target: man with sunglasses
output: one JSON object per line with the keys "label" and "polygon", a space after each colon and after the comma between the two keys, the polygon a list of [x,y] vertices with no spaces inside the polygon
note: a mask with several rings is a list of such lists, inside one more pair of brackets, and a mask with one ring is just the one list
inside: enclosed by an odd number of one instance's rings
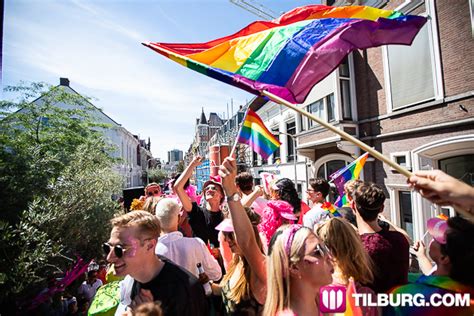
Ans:
{"label": "man with sunglasses", "polygon": [[208,309],[204,291],[197,278],[189,272],[162,257],[155,255],[155,249],[160,231],[160,224],[157,217],[145,211],[133,211],[111,220],[112,228],[109,240],[103,246],[108,261],[114,266],[116,276],[127,276],[121,283],[121,291],[120,304],[115,315],[122,315],[124,311],[137,307],[140,303],[152,301],[160,301],[165,315],[207,315]]}
{"label": "man with sunglasses", "polygon": [[312,207],[307,213],[303,213],[300,215],[300,219],[298,223],[303,225],[313,230],[316,223],[317,225],[321,220],[325,219],[329,216],[330,212],[322,208],[322,205],[326,198],[329,192],[330,186],[326,179],[320,178],[314,178],[309,180],[309,185],[306,191],[308,201],[311,201]]}
{"label": "man with sunglasses", "polygon": [[215,179],[212,178],[204,183],[202,191],[205,202],[205,207],[201,208],[197,203],[193,202],[186,192],[184,188],[185,183],[189,180],[192,175],[194,169],[202,163],[202,157],[196,156],[182,174],[175,182],[173,188],[181,201],[183,208],[189,214],[189,221],[195,237],[200,237],[205,243],[209,242],[216,247],[219,247],[218,234],[215,228],[223,219],[223,215],[221,211],[221,205],[224,201],[225,196],[221,183]]}

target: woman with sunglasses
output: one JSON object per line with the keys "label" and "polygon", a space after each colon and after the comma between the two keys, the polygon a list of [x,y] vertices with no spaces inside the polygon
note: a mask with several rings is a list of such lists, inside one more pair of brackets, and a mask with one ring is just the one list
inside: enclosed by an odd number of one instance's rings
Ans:
{"label": "woman with sunglasses", "polygon": [[261,243],[256,225],[258,224],[258,215],[252,212],[246,212],[240,201],[241,197],[235,183],[235,179],[237,171],[236,162],[234,158],[226,158],[223,163],[219,168],[219,175],[221,176],[224,190],[227,197],[227,201],[230,213],[230,218],[223,221],[220,225],[216,227],[224,233],[225,238],[234,254],[233,260],[220,284],[220,289],[226,309],[226,315],[261,315],[266,295],[266,258],[263,252]]}
{"label": "woman with sunglasses", "polygon": [[281,315],[296,315],[300,316],[319,315],[319,308],[318,304],[320,288],[331,283],[334,270],[331,262],[332,258],[328,249],[310,229],[297,224],[280,227],[270,241],[267,263],[267,297],[263,314],[268,316]]}

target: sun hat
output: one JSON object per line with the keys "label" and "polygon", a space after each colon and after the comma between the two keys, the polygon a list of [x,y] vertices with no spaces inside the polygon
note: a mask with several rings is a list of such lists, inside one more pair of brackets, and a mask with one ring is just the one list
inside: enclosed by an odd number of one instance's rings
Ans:
{"label": "sun hat", "polygon": [[234,230],[233,225],[231,219],[227,218],[228,219],[225,219],[215,227],[215,229],[220,231],[227,232],[233,232]]}

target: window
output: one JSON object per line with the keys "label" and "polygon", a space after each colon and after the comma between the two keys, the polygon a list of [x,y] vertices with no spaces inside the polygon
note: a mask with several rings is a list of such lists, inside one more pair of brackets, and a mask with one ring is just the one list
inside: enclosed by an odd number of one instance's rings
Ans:
{"label": "window", "polygon": [[286,124],[287,128],[287,134],[290,134],[285,136],[287,136],[287,146],[288,150],[287,161],[289,162],[294,160],[295,158],[295,146],[293,138],[295,136],[288,136],[291,135],[295,135],[296,133],[296,126],[294,121]]}
{"label": "window", "polygon": [[343,61],[339,67],[340,95],[341,93],[342,117],[345,120],[352,120],[352,105],[351,98],[350,75],[349,60],[347,56]]}
{"label": "window", "polygon": [[400,215],[400,220],[401,226],[408,234],[413,241],[414,234],[413,236],[413,215],[412,210],[411,191],[398,191],[398,204]]}
{"label": "window", "polygon": [[435,98],[435,75],[433,63],[434,59],[433,44],[430,35],[430,19],[419,32],[415,38],[411,46],[397,45],[393,45],[387,46],[387,59],[389,75],[389,80],[392,110],[396,110],[414,104],[433,99]]}
{"label": "window", "polygon": [[[390,154],[391,160],[395,162],[401,166],[409,170],[411,170],[411,162],[410,153],[408,152],[396,152]],[[393,167],[392,170],[394,170]]]}
{"label": "window", "polygon": [[[314,102],[308,106],[308,112],[312,114],[321,119],[323,119],[324,103],[323,99],[321,99]],[[317,123],[310,119],[308,119],[308,128],[312,128],[312,127],[317,125]]]}
{"label": "window", "polygon": [[331,160],[321,165],[317,172],[317,177],[328,179],[330,175],[334,173],[336,171],[342,168],[346,165],[346,161],[342,160]]}
{"label": "window", "polygon": [[[325,97],[314,102],[307,107],[307,111],[312,114],[325,121],[330,122],[335,121],[335,109],[334,94],[332,93]],[[306,121],[309,129],[313,127],[318,126],[318,124],[312,120],[308,118]],[[300,121],[302,130],[304,130],[303,120]]]}
{"label": "window", "polygon": [[439,163],[439,169],[456,178],[474,187],[474,164],[471,162],[474,161],[474,154],[469,154],[467,155],[462,155],[439,160],[438,165]]}
{"label": "window", "polygon": [[256,152],[252,151],[252,165],[254,166],[258,166],[258,156]]}

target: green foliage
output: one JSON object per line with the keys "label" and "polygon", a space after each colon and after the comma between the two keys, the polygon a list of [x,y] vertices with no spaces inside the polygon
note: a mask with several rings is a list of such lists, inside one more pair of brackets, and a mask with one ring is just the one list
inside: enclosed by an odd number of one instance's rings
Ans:
{"label": "green foliage", "polygon": [[[12,305],[11,299],[25,298],[37,292],[52,275],[62,274],[78,255],[86,260],[100,256],[101,244],[108,238],[109,230],[108,222],[118,210],[118,204],[112,200],[112,195],[120,192],[121,178],[113,170],[114,159],[109,156],[110,149],[102,137],[101,129],[108,127],[94,122],[96,109],[84,98],[61,87],[48,87],[43,84],[33,84],[29,86],[8,87],[9,91],[21,93],[20,100],[16,102],[2,101],[0,105],[3,117],[0,123],[0,194],[1,215],[0,226],[0,306]],[[31,99],[41,95],[41,99],[31,103]]]}
{"label": "green foliage", "polygon": [[156,168],[153,168],[148,170],[148,178],[149,182],[163,183],[163,182],[168,176],[168,175],[164,170]]}
{"label": "green foliage", "polygon": [[178,173],[182,173],[183,172],[185,168],[184,161],[182,160],[180,160],[177,166],[177,171]]}

